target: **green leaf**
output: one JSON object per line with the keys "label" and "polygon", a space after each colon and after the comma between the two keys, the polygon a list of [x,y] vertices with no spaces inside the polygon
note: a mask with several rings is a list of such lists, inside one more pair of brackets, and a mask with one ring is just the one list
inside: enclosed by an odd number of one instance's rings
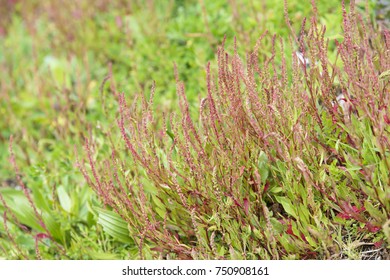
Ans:
{"label": "green leaf", "polygon": [[160,217],[164,218],[166,214],[166,208],[164,204],[160,200],[157,196],[152,196],[152,200],[153,200],[157,207],[156,206],[155,210]]}
{"label": "green leaf", "polygon": [[258,167],[259,173],[261,177],[262,183],[265,183],[269,175],[269,171],[268,160],[267,155],[262,151],[261,150],[258,160]]}
{"label": "green leaf", "polygon": [[128,228],[128,224],[115,212],[100,208],[94,206],[94,208],[98,213],[98,223],[102,226],[104,231],[111,236],[124,243],[133,243],[132,237],[131,239],[130,234]]}
{"label": "green leaf", "polygon": [[364,206],[370,215],[372,217],[378,221],[383,222],[387,216],[384,214],[370,203],[369,201],[365,201],[364,204]]}
{"label": "green leaf", "polygon": [[275,196],[275,199],[282,205],[284,209],[287,213],[295,218],[299,218],[298,217],[294,208],[291,202],[288,198],[279,196]]}
{"label": "green leaf", "polygon": [[301,222],[305,224],[310,224],[310,214],[308,209],[305,205],[301,204],[297,209],[300,217],[301,217]]}
{"label": "green leaf", "polygon": [[68,194],[65,190],[63,186],[59,186],[57,189],[57,193],[58,195],[59,201],[62,207],[65,211],[69,213],[71,212],[72,202],[69,195]]}
{"label": "green leaf", "polygon": [[329,35],[325,37],[330,40],[343,39],[344,37],[340,34],[332,34],[334,35]]}
{"label": "green leaf", "polygon": [[174,135],[170,130],[166,130],[166,132],[168,135],[172,140],[173,142],[174,140]]}
{"label": "green leaf", "polygon": [[390,220],[387,220],[387,221],[382,227],[386,237],[387,237],[388,242],[390,243]]}
{"label": "green leaf", "polygon": [[143,185],[143,189],[146,194],[156,195],[158,194],[158,190],[156,186],[151,181],[147,179],[147,171],[144,171],[146,176],[142,178],[141,177],[141,181]]}
{"label": "green leaf", "polygon": [[40,189],[36,187],[35,186],[32,190],[34,198],[34,202],[37,207],[38,208],[48,212],[49,210],[50,212],[50,207],[49,207],[47,198],[45,198]]}
{"label": "green leaf", "polygon": [[379,75],[379,79],[384,80],[386,80],[390,78],[390,70],[387,70],[383,72]]}
{"label": "green leaf", "polygon": [[47,229],[50,233],[54,239],[56,241],[62,243],[60,244],[65,244],[65,233],[64,229],[61,228],[61,224],[55,219],[51,213],[46,213],[46,212],[42,214],[42,217],[47,228]]}
{"label": "green leaf", "polygon": [[40,225],[33,209],[30,204],[28,200],[24,195],[22,191],[11,189],[2,189],[2,194],[8,206],[13,212],[20,223],[28,226],[34,229],[39,231],[43,231],[43,229]]}
{"label": "green leaf", "polygon": [[35,242],[33,237],[31,236],[25,235],[21,235],[16,238],[16,240],[17,244],[21,245],[21,246],[26,248],[33,249],[35,246]]}
{"label": "green leaf", "polygon": [[277,194],[283,191],[283,188],[281,187],[272,187],[269,191],[270,193]]}
{"label": "green leaf", "polygon": [[118,260],[119,258],[116,254],[101,252],[90,252],[88,253],[91,258],[95,260]]}

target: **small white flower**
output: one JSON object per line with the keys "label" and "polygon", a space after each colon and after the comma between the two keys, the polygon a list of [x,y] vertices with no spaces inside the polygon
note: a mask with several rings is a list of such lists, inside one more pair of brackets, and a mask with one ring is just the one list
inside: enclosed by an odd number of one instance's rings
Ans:
{"label": "small white flower", "polygon": [[338,104],[342,109],[344,114],[348,114],[348,113],[350,109],[350,105],[348,101],[343,93],[339,94],[336,98],[336,100]]}
{"label": "small white flower", "polygon": [[301,52],[297,51],[296,53],[295,51],[295,54],[302,65],[303,65],[307,68],[311,67],[310,66],[310,60],[308,58],[304,57],[304,56]]}

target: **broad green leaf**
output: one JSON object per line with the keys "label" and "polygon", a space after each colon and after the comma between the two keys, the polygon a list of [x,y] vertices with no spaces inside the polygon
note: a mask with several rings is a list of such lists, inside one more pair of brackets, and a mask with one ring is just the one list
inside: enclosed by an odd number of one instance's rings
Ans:
{"label": "broad green leaf", "polygon": [[42,227],[38,221],[38,217],[36,216],[34,211],[28,200],[24,195],[22,191],[15,190],[9,189],[1,192],[8,206],[13,212],[20,223],[28,226],[34,229],[39,231],[43,231]]}
{"label": "broad green leaf", "polygon": [[262,151],[261,150],[258,160],[258,167],[259,173],[261,177],[262,183],[265,183],[269,175],[269,171],[268,160],[267,155]]}
{"label": "broad green leaf", "polygon": [[373,206],[369,201],[365,201],[364,204],[364,206],[370,215],[372,217],[377,220],[381,222],[383,222],[386,217],[386,215],[381,212],[378,208]]}
{"label": "broad green leaf", "polygon": [[301,218],[302,223],[304,222],[306,224],[310,224],[310,214],[308,208],[304,205],[302,204],[297,207],[297,208],[299,215]]}
{"label": "broad green leaf", "polygon": [[115,254],[103,252],[90,252],[88,253],[91,258],[95,260],[117,260],[120,258]]}
{"label": "broad green leaf", "polygon": [[21,235],[16,238],[16,242],[20,245],[26,248],[32,249],[35,248],[35,241],[33,237],[31,236],[25,235]]}
{"label": "broad green leaf", "polygon": [[69,195],[68,194],[65,190],[63,186],[59,186],[57,189],[57,193],[58,195],[59,201],[63,209],[69,213],[71,212],[72,202]]}
{"label": "broad green leaf", "polygon": [[379,75],[379,79],[384,80],[390,79],[390,70],[387,70],[383,72]]}
{"label": "broad green leaf", "polygon": [[142,184],[143,184],[143,188],[146,194],[156,195],[158,194],[158,190],[154,183],[147,179],[147,175],[146,171],[144,171],[146,175],[145,177],[141,178]]}
{"label": "broad green leaf", "polygon": [[287,213],[295,218],[299,218],[298,217],[294,208],[291,202],[288,198],[279,196],[275,196],[275,199],[282,205],[284,209]]}
{"label": "broad green leaf", "polygon": [[164,204],[162,203],[158,197],[153,195],[152,198],[152,199],[156,205],[155,210],[160,217],[165,218],[166,212],[166,208]]}
{"label": "broad green leaf", "polygon": [[37,208],[41,209],[45,211],[50,211],[50,208],[48,204],[48,201],[44,196],[40,190],[36,187],[34,187],[32,191],[33,192],[34,200],[35,205],[36,203]]}
{"label": "broad green leaf", "polygon": [[283,191],[283,188],[281,187],[273,187],[268,191],[274,194],[277,194]]}
{"label": "broad green leaf", "polygon": [[[5,234],[4,221],[5,220],[0,220],[0,232],[1,234]],[[2,213],[3,209],[3,208],[0,204],[0,213]]]}
{"label": "broad green leaf", "polygon": [[330,40],[343,39],[344,37],[340,34],[332,34],[334,35],[329,35],[325,37]]}
{"label": "broad green leaf", "polygon": [[166,130],[166,132],[171,139],[173,142],[174,140],[174,135],[170,130]]}
{"label": "broad green leaf", "polygon": [[382,227],[386,237],[387,237],[388,242],[390,243],[390,218]]}
{"label": "broad green leaf", "polygon": [[55,218],[51,213],[46,213],[45,211],[42,216],[47,229],[50,233],[54,240],[61,243],[61,244],[65,244],[65,233],[64,229],[61,228],[61,225]]}
{"label": "broad green leaf", "polygon": [[130,235],[128,228],[128,224],[116,213],[115,212],[100,208],[96,207],[94,208],[98,213],[98,222],[103,228],[106,233],[120,241],[124,243],[132,243],[133,241]]}

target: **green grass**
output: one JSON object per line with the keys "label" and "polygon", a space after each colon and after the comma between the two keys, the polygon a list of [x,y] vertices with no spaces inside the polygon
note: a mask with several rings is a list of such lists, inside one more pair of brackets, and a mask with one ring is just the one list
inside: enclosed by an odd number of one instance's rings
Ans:
{"label": "green grass", "polygon": [[[265,30],[281,37],[287,54],[292,52],[289,42],[291,32],[285,22],[283,1],[145,1],[131,1],[131,5],[123,1],[101,1],[101,7],[92,6],[88,0],[73,1],[61,6],[54,1],[31,1],[27,4],[16,3],[11,12],[0,10],[2,36],[0,36],[0,115],[0,192],[4,200],[0,202],[0,211],[9,221],[0,220],[0,257],[8,259],[102,259],[175,258],[185,258],[178,253],[163,255],[152,249],[156,244],[147,240],[141,250],[142,233],[129,215],[128,209],[114,212],[112,205],[104,207],[104,201],[85,180],[76,162],[88,161],[84,147],[87,138],[91,144],[90,151],[94,161],[101,162],[110,157],[112,148],[120,152],[116,160],[124,162],[124,181],[131,177],[131,184],[142,185],[155,212],[161,221],[168,210],[179,213],[183,210],[179,204],[167,210],[167,197],[160,196],[160,190],[146,171],[136,167],[136,163],[124,149],[121,133],[117,126],[118,104],[115,94],[123,91],[130,101],[141,93],[149,97],[151,85],[155,82],[155,96],[152,110],[160,119],[163,113],[179,113],[173,64],[177,65],[180,79],[185,85],[191,117],[198,119],[201,99],[207,95],[205,67],[210,60],[212,73],[217,73],[217,50],[226,35],[226,50],[232,55],[235,37],[239,54],[242,58],[254,48],[257,40]],[[226,257],[241,258],[247,249],[242,247],[240,239],[251,249],[245,258],[275,258],[277,254],[254,250],[255,240],[273,238],[268,231],[265,238],[260,230],[246,229],[242,233],[240,224],[230,220],[231,211],[226,208],[226,215],[184,216],[178,215],[170,220],[170,230],[184,236],[183,246],[189,246],[195,237],[199,240],[209,239],[212,231],[203,228],[205,218],[217,228],[222,224],[232,230],[229,247],[219,232],[214,231],[215,247],[204,258]],[[318,246],[322,227],[333,234],[339,244],[337,258],[362,258],[361,247],[376,242],[389,242],[389,225],[376,234],[360,234],[363,224],[353,224],[341,219],[335,225],[329,222],[325,206],[320,208],[319,220],[309,222],[311,228],[304,228],[298,221],[291,224],[293,233],[317,234],[318,239],[308,240],[309,246],[300,240],[295,246],[326,247],[328,240]],[[269,177],[271,181],[272,202],[276,205],[275,199],[290,216],[311,216],[304,207],[296,209],[291,206],[297,192],[302,192],[302,186],[288,184],[297,176],[297,170],[280,162],[270,166],[265,156],[262,163],[250,158],[242,165],[258,165],[262,178]],[[329,60],[336,60],[335,39],[342,40],[342,12],[339,0],[318,1],[319,22],[327,26],[326,38],[330,39]],[[362,145],[367,148],[361,158],[369,171],[372,165],[377,167],[379,176],[385,176],[388,167],[378,154],[389,152],[380,151],[368,123],[357,123],[353,132],[367,139]],[[312,7],[300,1],[288,0],[288,11],[294,31],[298,35],[303,18],[312,16]],[[355,161],[350,161],[344,167],[351,171],[348,180],[344,178],[342,184],[354,182],[357,189],[361,180]],[[342,143],[331,136],[335,129],[329,119],[322,136],[335,148],[343,150]],[[263,61],[272,54],[272,41],[267,38],[259,51],[259,60]],[[22,182],[33,199],[37,212],[47,228],[42,227],[23,190],[16,188]],[[192,224],[198,219],[201,231],[185,236],[178,227],[186,228],[186,223]],[[333,177],[344,176],[337,167],[330,165],[324,170],[318,169],[317,179],[329,172]],[[371,216],[384,216],[378,205],[368,200],[364,205]],[[372,194],[379,189],[366,185],[365,193],[388,198],[389,186],[383,185],[381,194]],[[302,258],[303,253],[292,246],[285,258]],[[9,150],[11,134],[16,164],[10,163],[11,154]],[[282,56],[278,48],[274,62],[279,67],[282,63]],[[207,177],[207,183],[214,183],[216,179],[211,170]],[[162,145],[159,156],[163,161],[166,146]],[[370,2],[369,13],[373,17],[375,4]],[[345,198],[351,193],[341,193],[345,189],[341,186],[339,196]],[[152,130],[154,134],[161,128],[161,121]],[[180,137],[170,128],[171,138]],[[360,158],[355,151],[350,151],[354,159]],[[289,249],[287,242],[281,239],[282,245]],[[15,220],[28,227],[25,231]],[[187,172],[179,160],[179,169]],[[270,242],[271,251],[278,247]],[[234,203],[227,198],[225,206]],[[38,233],[49,233],[52,239]],[[287,64],[293,59],[286,55]],[[318,148],[317,158],[323,156]],[[327,205],[319,199],[316,204]],[[106,169],[99,166],[99,173]],[[357,245],[360,239],[365,245]],[[331,257],[324,253],[321,258]],[[325,219],[327,224],[319,226]],[[376,181],[389,181],[383,178]]]}

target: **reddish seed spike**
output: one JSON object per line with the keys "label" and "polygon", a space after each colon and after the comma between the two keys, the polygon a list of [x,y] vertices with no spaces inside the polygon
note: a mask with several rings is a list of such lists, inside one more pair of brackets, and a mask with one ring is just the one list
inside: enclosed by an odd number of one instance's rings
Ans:
{"label": "reddish seed spike", "polygon": [[297,44],[299,44],[299,41],[296,35],[295,36],[295,32],[291,25],[291,23],[288,13],[288,1],[286,0],[284,0],[284,15],[285,21],[290,30],[291,34],[292,34],[294,39]]}
{"label": "reddish seed spike", "polygon": [[318,19],[318,11],[317,7],[316,2],[315,0],[311,0],[312,9],[314,16],[315,19]]}

